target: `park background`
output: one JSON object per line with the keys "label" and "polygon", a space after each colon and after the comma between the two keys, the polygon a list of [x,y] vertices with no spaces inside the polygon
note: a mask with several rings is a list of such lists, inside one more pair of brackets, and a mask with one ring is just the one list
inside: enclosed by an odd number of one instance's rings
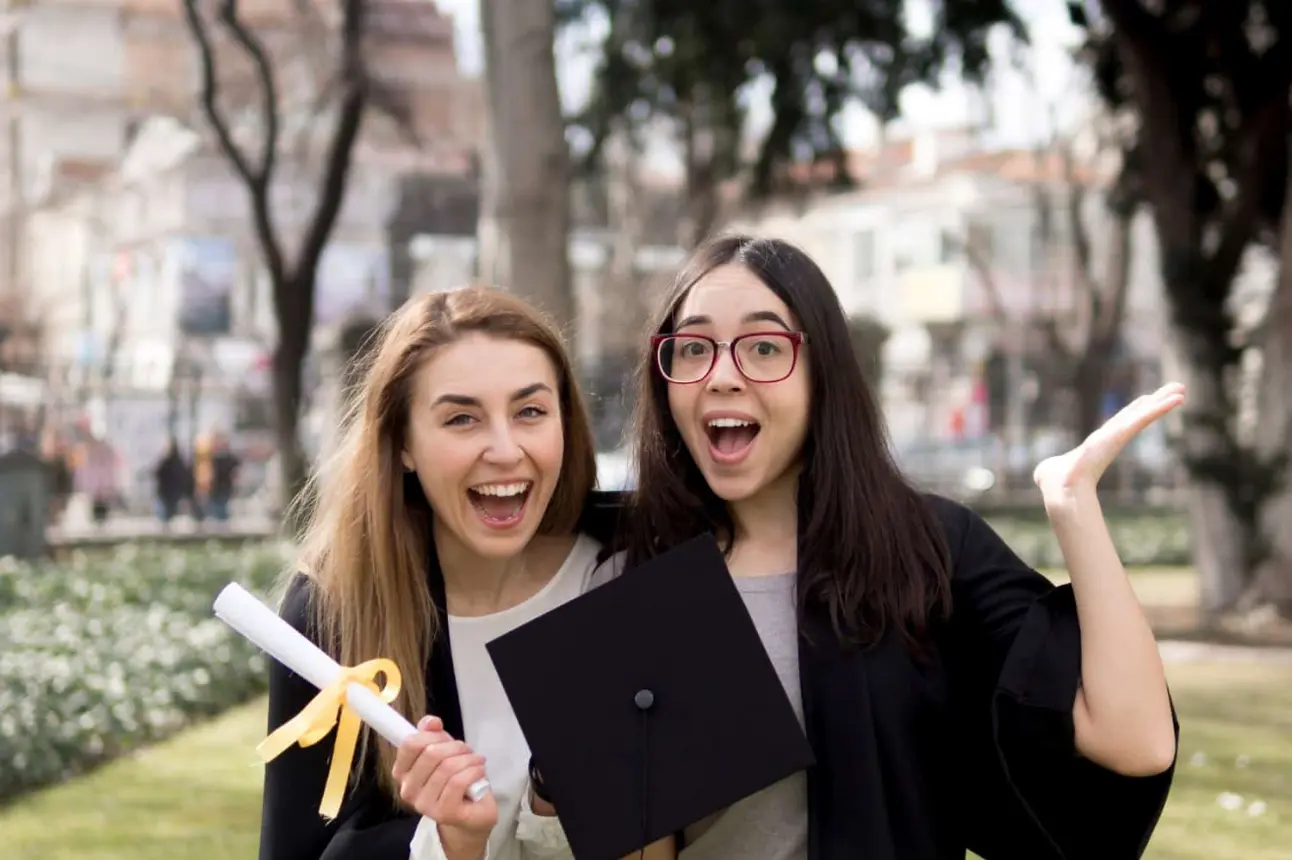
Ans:
{"label": "park background", "polygon": [[[803,246],[827,272],[852,322],[856,351],[881,393],[897,459],[916,482],[978,508],[1024,558],[1060,582],[1064,570],[1029,474],[1138,394],[1176,378],[1190,386],[1187,406],[1137,439],[1100,486],[1113,532],[1160,639],[1183,729],[1175,787],[1147,857],[1285,859],[1292,840],[1292,352],[1292,221],[1285,217],[1292,124],[1292,5],[1271,0],[847,0],[674,3],[652,0],[0,0],[0,122],[0,812],[0,846],[16,859],[245,858],[256,854],[261,773],[253,748],[265,731],[265,659],[210,614],[211,599],[230,580],[265,594],[292,552],[282,506],[329,443],[363,338],[406,297],[479,280],[504,285],[548,309],[564,324],[595,416],[602,486],[631,484],[625,380],[642,349],[641,321],[657,291],[700,237],[729,228],[782,237]],[[161,517],[158,470],[170,441],[188,487],[172,516]]]}

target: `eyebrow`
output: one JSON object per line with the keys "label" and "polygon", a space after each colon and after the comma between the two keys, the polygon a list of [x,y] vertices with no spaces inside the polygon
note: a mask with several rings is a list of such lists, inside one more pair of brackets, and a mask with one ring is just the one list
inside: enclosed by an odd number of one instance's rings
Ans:
{"label": "eyebrow", "polygon": [[[771,322],[780,326],[787,331],[791,331],[791,326],[779,315],[772,311],[764,310],[750,313],[744,316],[741,321],[743,323],[758,322],[762,321]],[[704,315],[694,315],[685,318],[675,326],[675,331],[694,325],[712,324],[712,319]]]}
{"label": "eyebrow", "polygon": [[[432,408],[444,404],[448,404],[466,407],[478,407],[482,405],[479,399],[471,396],[456,394],[442,394],[432,404]],[[546,383],[537,382],[516,390],[510,397],[511,402],[527,398],[537,393],[545,391],[552,394],[551,389]]]}

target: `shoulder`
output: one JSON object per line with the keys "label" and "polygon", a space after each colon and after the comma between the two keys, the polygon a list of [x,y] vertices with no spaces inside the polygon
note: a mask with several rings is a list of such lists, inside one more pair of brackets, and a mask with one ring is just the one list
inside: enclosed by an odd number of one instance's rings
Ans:
{"label": "shoulder", "polygon": [[623,572],[627,551],[621,551],[610,556],[596,566],[590,577],[587,590],[591,590],[607,583],[617,578]]}
{"label": "shoulder", "polygon": [[295,629],[315,644],[319,644],[315,611],[315,603],[319,588],[312,577],[302,571],[298,571],[290,577],[279,603],[278,614]]}
{"label": "shoulder", "polygon": [[932,513],[940,528],[953,565],[981,550],[980,544],[986,536],[995,534],[977,511],[964,504],[942,496],[924,492],[921,497],[927,509]]}
{"label": "shoulder", "polygon": [[603,551],[603,542],[596,536],[582,531],[577,534],[563,566],[563,571],[579,582],[578,590],[580,593],[592,587],[590,583],[598,566],[598,561]]}

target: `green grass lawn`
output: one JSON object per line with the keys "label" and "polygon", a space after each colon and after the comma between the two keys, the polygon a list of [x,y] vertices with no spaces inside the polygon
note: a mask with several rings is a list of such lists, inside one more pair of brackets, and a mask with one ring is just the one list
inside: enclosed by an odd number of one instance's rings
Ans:
{"label": "green grass lawn", "polygon": [[109,765],[77,780],[26,797],[0,812],[0,854],[13,860],[251,860],[257,853],[262,767],[253,750],[265,732],[264,705],[262,701],[234,710],[209,723],[190,730],[169,741]]}
{"label": "green grass lawn", "polygon": [[[76,781],[41,792],[0,811],[0,844],[8,860],[248,860],[256,855],[259,812],[260,771],[252,750],[264,733],[263,702],[258,702]],[[1292,666],[1225,663],[1174,664],[1169,670],[1182,720],[1181,760],[1172,796],[1147,856],[1153,860],[1282,860],[1292,844]],[[1237,798],[1227,810],[1220,800],[1229,794]]]}

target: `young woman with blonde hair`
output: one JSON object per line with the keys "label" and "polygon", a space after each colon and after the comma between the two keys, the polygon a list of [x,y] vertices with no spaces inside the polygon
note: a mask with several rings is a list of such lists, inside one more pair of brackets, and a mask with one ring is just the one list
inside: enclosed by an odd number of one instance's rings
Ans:
{"label": "young woman with blonde hair", "polygon": [[[532,780],[528,748],[485,649],[485,643],[583,592],[613,523],[613,502],[594,493],[595,455],[588,418],[558,331],[534,309],[502,291],[473,287],[413,298],[386,322],[375,345],[337,450],[320,472],[312,520],[302,546],[302,571],[291,578],[280,612],[346,666],[387,657],[401,669],[402,687],[393,705],[422,730],[397,750],[365,731],[347,795],[332,822],[318,813],[332,742],[290,747],[266,766],[260,860],[432,860],[501,860],[571,856],[559,823]],[[275,662],[270,673],[270,729],[295,716],[318,691]],[[467,787],[486,777],[493,791],[478,802],[465,797]]]}

